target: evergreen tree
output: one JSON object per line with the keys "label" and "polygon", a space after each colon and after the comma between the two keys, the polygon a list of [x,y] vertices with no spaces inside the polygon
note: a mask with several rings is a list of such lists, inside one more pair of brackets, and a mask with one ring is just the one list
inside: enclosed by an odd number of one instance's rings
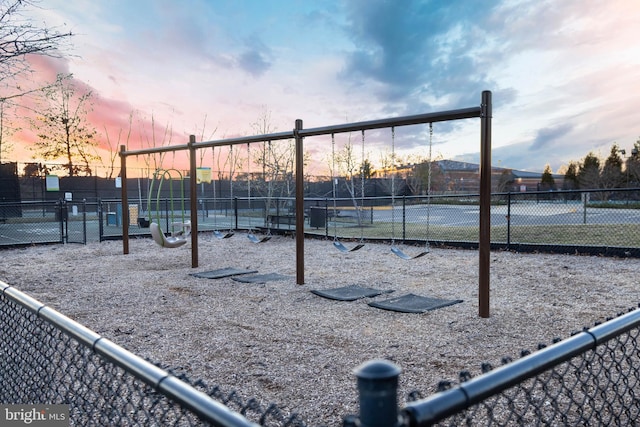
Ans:
{"label": "evergreen tree", "polygon": [[564,176],[563,185],[562,190],[575,190],[579,188],[579,184],[578,175],[579,165],[577,162],[571,161],[569,164]]}
{"label": "evergreen tree", "polygon": [[623,160],[620,155],[621,151],[616,143],[614,143],[611,148],[610,153],[606,160],[601,172],[601,188],[617,188],[624,184],[624,178],[625,176],[622,171]]}
{"label": "evergreen tree", "polygon": [[577,176],[580,189],[596,189],[600,188],[600,161],[596,155],[592,152],[589,152],[585,157],[580,165]]}
{"label": "evergreen tree", "polygon": [[553,177],[551,168],[549,164],[547,164],[543,172],[541,179],[540,186],[540,190],[542,191],[557,190],[555,181]]}
{"label": "evergreen tree", "polygon": [[640,187],[640,137],[634,144],[630,154],[626,161],[626,172],[629,182],[628,181],[629,187]]}
{"label": "evergreen tree", "polygon": [[373,173],[373,168],[371,163],[368,159],[364,159],[364,160],[361,165],[360,169],[360,173],[362,177],[366,180],[370,179],[372,177]]}

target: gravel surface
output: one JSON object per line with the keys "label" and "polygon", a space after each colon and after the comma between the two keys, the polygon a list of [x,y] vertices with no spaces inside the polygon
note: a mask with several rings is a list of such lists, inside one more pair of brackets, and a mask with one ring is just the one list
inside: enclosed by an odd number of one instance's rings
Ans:
{"label": "gravel surface", "polygon": [[[442,379],[456,380],[461,369],[479,375],[482,361],[497,365],[505,355],[516,359],[523,349],[534,350],[538,343],[549,343],[638,305],[639,260],[565,255],[518,254],[509,252],[491,252],[491,318],[478,317],[478,251],[433,249],[429,255],[409,262],[392,255],[387,244],[367,244],[363,249],[346,255],[334,249],[330,241],[305,240],[305,286],[295,284],[295,241],[288,237],[275,237],[266,243],[252,244],[243,234],[238,235],[222,241],[204,234],[200,239],[200,267],[192,270],[190,244],[176,249],[162,249],[150,239],[130,240],[130,254],[122,255],[122,241],[74,245],[42,246],[1,251],[0,279],[141,356],[169,367],[179,368],[189,376],[237,393],[244,399],[256,398],[264,405],[273,402],[286,411],[297,412],[310,425],[341,425],[343,415],[358,412],[354,369],[370,359],[388,359],[402,368],[400,398],[415,390],[428,396]],[[367,303],[387,299],[390,295],[345,302],[324,299],[309,292],[313,289],[329,289],[353,284],[393,291],[396,297],[408,293],[438,298],[460,299],[464,302],[421,314],[405,314],[372,308]],[[277,273],[288,277],[282,280],[253,285],[227,279],[204,279],[189,274],[227,267],[258,270],[260,274]],[[420,248],[406,248],[407,252],[418,252]]]}

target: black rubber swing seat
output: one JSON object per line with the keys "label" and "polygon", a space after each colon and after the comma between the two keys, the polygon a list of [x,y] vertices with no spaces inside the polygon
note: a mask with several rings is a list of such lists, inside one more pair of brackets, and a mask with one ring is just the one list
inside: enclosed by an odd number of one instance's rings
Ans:
{"label": "black rubber swing seat", "polygon": [[365,246],[364,244],[359,244],[354,247],[350,249],[345,246],[340,242],[338,241],[334,241],[333,244],[338,250],[344,253],[357,251],[358,250]]}
{"label": "black rubber swing seat", "polygon": [[392,252],[399,257],[406,260],[410,260],[419,258],[428,254],[429,252],[428,250],[423,252],[421,252],[413,256],[406,254],[399,248],[395,246],[392,246],[391,249]]}
{"label": "black rubber swing seat", "polygon": [[215,237],[219,239],[224,239],[232,237],[235,234],[232,232],[223,233],[217,230],[214,230],[213,232]]}
{"label": "black rubber swing seat", "polygon": [[259,238],[253,234],[251,234],[251,233],[247,235],[248,239],[253,243],[262,243],[266,242],[271,239],[271,236],[265,236],[261,238]]}

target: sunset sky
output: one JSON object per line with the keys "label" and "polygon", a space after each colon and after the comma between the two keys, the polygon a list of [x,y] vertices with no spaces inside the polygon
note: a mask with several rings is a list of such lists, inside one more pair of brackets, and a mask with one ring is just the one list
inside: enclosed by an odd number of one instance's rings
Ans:
{"label": "sunset sky", "polygon": [[[77,81],[94,91],[94,110],[90,118],[103,139],[106,129],[113,144],[121,128],[126,133],[132,112],[135,118],[129,148],[138,148],[145,135],[149,137],[151,117],[158,128],[172,127],[172,144],[185,144],[190,133],[206,140],[257,133],[251,125],[269,111],[271,131],[292,130],[295,119],[303,119],[305,128],[479,106],[482,89],[493,91],[493,165],[540,172],[548,162],[554,171],[572,160],[581,160],[590,150],[606,158],[613,141],[629,151],[640,135],[640,0],[506,0],[502,1],[264,0],[43,0],[31,13],[36,21],[75,33],[66,60],[40,59],[33,64],[43,79],[52,79],[57,72],[72,72]],[[434,155],[459,160],[479,162],[480,119],[434,124]],[[396,148],[400,155],[427,155],[428,129],[424,126],[397,130]],[[381,151],[390,150],[390,132],[380,131],[366,135],[366,154],[375,163]],[[331,140],[316,137],[306,143],[313,156],[312,171],[324,169]],[[9,156],[27,162],[29,154],[17,147]]]}

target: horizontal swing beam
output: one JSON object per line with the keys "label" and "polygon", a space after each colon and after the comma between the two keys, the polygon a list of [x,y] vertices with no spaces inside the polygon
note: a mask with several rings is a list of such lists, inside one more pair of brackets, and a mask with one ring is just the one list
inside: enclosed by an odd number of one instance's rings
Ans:
{"label": "horizontal swing beam", "polygon": [[[296,133],[302,138],[306,137],[339,133],[395,127],[472,118],[481,117],[481,107],[473,107],[453,110],[392,118],[358,122],[335,125],[267,134],[207,141],[196,142],[191,145],[193,149],[234,145],[291,139],[295,137]],[[120,156],[134,156],[188,150],[189,144],[157,147],[127,151],[120,151]]]}
{"label": "horizontal swing beam", "polygon": [[348,132],[387,128],[446,121],[474,118],[481,116],[481,107],[470,108],[423,114],[393,118],[358,122],[346,124],[304,129],[299,131],[300,136],[304,137]]}
{"label": "horizontal swing beam", "polygon": [[118,153],[121,157],[143,155],[161,153],[172,152],[186,150],[190,147],[187,143],[182,145],[155,147],[146,149],[130,150],[131,151],[122,150]]}

